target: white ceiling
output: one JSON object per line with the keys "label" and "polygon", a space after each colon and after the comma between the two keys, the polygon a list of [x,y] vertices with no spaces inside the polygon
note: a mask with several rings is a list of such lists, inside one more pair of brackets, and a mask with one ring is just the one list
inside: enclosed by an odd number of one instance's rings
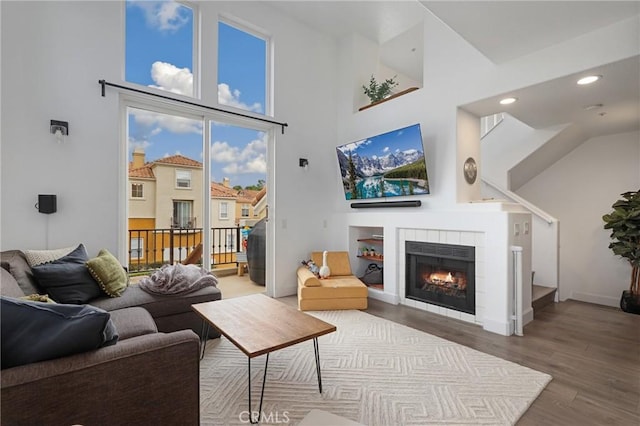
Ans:
{"label": "white ceiling", "polygon": [[602,27],[610,25],[638,14],[640,2],[628,1],[466,1],[424,1],[420,2],[488,58],[497,64],[505,62],[574,38]]}
{"label": "white ceiling", "polygon": [[[422,44],[422,40],[414,40],[404,33],[423,21],[426,8],[494,63],[498,64],[518,58],[640,14],[640,1],[412,1],[273,1],[268,3],[307,25],[336,38],[355,32],[381,45],[393,39],[393,51],[407,51]],[[588,135],[592,136],[636,130],[640,129],[640,57],[636,57],[590,70],[604,76],[602,80],[585,91],[574,82],[588,71],[510,92],[521,100],[510,106],[508,112],[530,126],[538,128],[573,122],[583,126]],[[477,101],[462,107],[479,116],[490,115],[500,110],[496,107],[500,94],[492,98]],[[602,103],[604,107],[586,111],[584,106]],[[411,31],[417,38],[422,36],[422,31]],[[401,42],[408,44],[403,50],[397,44]]]}

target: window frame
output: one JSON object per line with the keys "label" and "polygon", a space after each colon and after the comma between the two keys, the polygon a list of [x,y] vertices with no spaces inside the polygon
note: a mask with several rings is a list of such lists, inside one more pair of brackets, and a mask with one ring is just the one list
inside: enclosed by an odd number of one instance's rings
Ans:
{"label": "window frame", "polygon": [[[176,168],[175,171],[175,189],[182,190],[188,189],[192,189],[192,171],[187,169],[180,169]],[[180,181],[182,180],[186,181],[187,179],[183,178],[181,180],[180,175],[181,174],[188,175],[188,176],[187,186],[180,186]]]}
{"label": "window frame", "polygon": [[[195,219],[194,212],[194,204],[193,200],[178,200],[174,199],[172,202],[172,211],[173,213],[171,227],[181,229],[188,229],[194,227],[189,225],[190,219]],[[184,210],[181,206],[189,207],[185,209],[188,210],[188,214],[185,218],[184,214]],[[175,226],[175,223],[178,223],[178,226]]]}
{"label": "window frame", "polygon": [[218,17],[216,24],[216,54],[220,42],[218,38],[219,24],[221,22],[238,30],[246,33],[254,37],[264,40],[265,44],[265,76],[264,111],[259,113],[219,103],[218,86],[219,82],[218,59],[217,55],[215,61],[216,65],[215,74],[216,80],[215,84],[216,92],[214,97],[216,102],[220,107],[244,113],[251,114],[261,117],[274,117],[274,109],[272,89],[273,63],[273,50],[272,36],[266,31],[257,26],[226,13],[222,13]]}
{"label": "window frame", "polygon": [[177,94],[166,90],[127,80],[126,75],[127,68],[126,59],[127,36],[126,34],[127,0],[125,0],[122,7],[123,31],[123,64],[121,72],[121,79],[123,83],[137,87],[146,91],[154,92],[162,96],[168,95],[179,98],[181,97],[187,100],[201,99],[201,81],[200,68],[201,64],[200,49],[201,29],[200,25],[202,13],[198,4],[192,1],[178,0],[169,0],[184,7],[191,9],[192,15],[192,32],[191,39],[192,45],[191,72],[193,80],[192,91],[192,95]]}
{"label": "window frame", "polygon": [[[130,255],[130,259],[135,260],[140,260],[145,259],[144,254],[144,237],[131,237]],[[137,243],[134,247],[134,241],[137,241],[138,245]],[[137,256],[133,254],[137,252]]]}
{"label": "window frame", "polygon": [[219,206],[219,219],[222,220],[228,220],[229,218],[229,203],[226,201],[220,201]]}
{"label": "window frame", "polygon": [[[130,197],[133,199],[144,199],[144,185],[143,183],[135,182],[130,182],[131,184],[131,193]],[[141,195],[136,195],[137,192],[134,187],[139,187],[139,194]]]}

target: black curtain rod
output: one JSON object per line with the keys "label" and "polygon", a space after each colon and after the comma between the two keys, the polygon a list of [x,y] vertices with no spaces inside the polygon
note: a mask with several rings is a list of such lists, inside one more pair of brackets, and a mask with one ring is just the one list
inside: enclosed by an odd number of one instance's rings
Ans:
{"label": "black curtain rod", "polygon": [[115,87],[131,91],[169,100],[207,109],[242,117],[278,125],[281,126],[282,135],[284,133],[284,129],[289,126],[287,123],[279,122],[260,117],[256,117],[236,112],[199,104],[192,102],[174,98],[167,96],[141,90],[108,82],[103,79],[98,81],[101,86],[101,93],[102,97],[105,97],[105,87],[108,86]]}

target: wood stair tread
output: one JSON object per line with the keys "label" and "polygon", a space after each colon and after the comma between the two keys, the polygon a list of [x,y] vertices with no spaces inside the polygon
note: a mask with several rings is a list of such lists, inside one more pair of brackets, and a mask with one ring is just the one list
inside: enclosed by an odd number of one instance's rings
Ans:
{"label": "wood stair tread", "polygon": [[556,288],[548,287],[537,285],[532,285],[532,306],[534,313],[534,317],[536,312],[551,304],[555,302],[555,296]]}
{"label": "wood stair tread", "polygon": [[532,284],[532,301],[534,301],[544,297],[555,292],[557,288],[543,286],[534,284],[533,286]]}

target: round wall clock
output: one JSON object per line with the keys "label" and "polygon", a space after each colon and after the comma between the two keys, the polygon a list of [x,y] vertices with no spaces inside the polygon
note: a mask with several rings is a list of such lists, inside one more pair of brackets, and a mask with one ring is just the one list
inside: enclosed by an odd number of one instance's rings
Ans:
{"label": "round wall clock", "polygon": [[464,175],[466,182],[471,185],[476,181],[477,175],[477,165],[475,161],[471,156],[465,162],[463,167]]}

